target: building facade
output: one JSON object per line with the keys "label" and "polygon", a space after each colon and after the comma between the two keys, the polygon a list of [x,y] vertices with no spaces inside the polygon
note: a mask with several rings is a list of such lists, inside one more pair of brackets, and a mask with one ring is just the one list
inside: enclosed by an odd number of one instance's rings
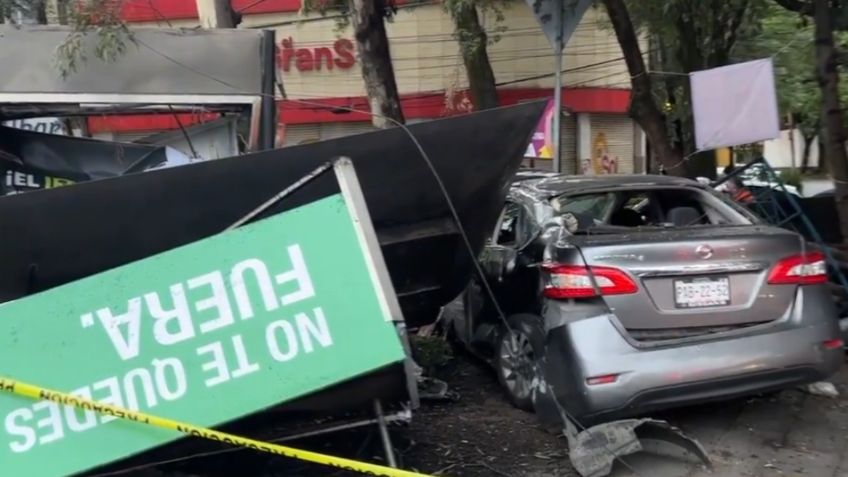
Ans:
{"label": "building facade", "polygon": [[[278,98],[278,146],[287,146],[364,132],[372,129],[366,95],[350,27],[344,25],[335,14],[303,14],[299,0],[232,0],[233,8],[242,14],[241,28],[275,29],[277,69],[288,99]],[[561,151],[562,171],[572,173],[643,172],[645,151],[644,135],[627,114],[630,98],[629,77],[621,52],[603,9],[590,8],[567,45],[564,60],[563,104],[566,115],[562,122],[563,147]],[[407,123],[414,123],[462,113],[472,108],[466,92],[467,80],[452,21],[439,2],[421,1],[416,3],[399,2],[397,14],[387,25],[393,63]],[[500,103],[506,105],[552,97],[554,63],[550,45],[538,25],[531,8],[522,0],[506,4],[501,23],[492,15],[480,16],[493,41],[488,50],[497,83]],[[123,19],[137,26],[197,27],[199,23],[195,0],[149,0],[145,2],[124,2]],[[90,132],[99,138],[128,139],[179,126],[171,116],[140,115],[97,119],[89,124]],[[535,167],[551,168],[550,161],[536,160]],[[197,115],[185,115],[180,122],[197,121]]]}

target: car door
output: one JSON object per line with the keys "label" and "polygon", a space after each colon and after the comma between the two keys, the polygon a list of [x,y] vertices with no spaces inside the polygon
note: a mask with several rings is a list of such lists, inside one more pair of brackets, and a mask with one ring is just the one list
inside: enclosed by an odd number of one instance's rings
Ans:
{"label": "car door", "polygon": [[[506,204],[496,229],[481,257],[481,264],[486,272],[486,276],[500,306],[507,315],[534,312],[536,307],[530,305],[535,299],[539,282],[536,268],[527,266],[536,260],[525,256],[524,250],[540,231],[530,210],[522,204],[510,201]],[[500,319],[492,308],[481,311],[491,320]]]}
{"label": "car door", "polygon": [[519,224],[521,217],[522,207],[516,202],[508,201],[503,210],[493,234],[488,239],[479,260],[488,281],[494,286],[499,286],[507,277],[513,266],[519,244],[519,237],[520,229]]}
{"label": "car door", "polygon": [[[501,292],[503,281],[508,270],[509,257],[514,253],[519,231],[519,215],[521,207],[513,201],[507,201],[495,226],[479,258],[479,263],[485,278],[497,296]],[[474,337],[480,325],[487,322],[492,322],[492,317],[497,318],[496,312],[479,278],[476,273],[461,296],[445,307],[445,311],[455,333],[467,345],[474,346]]]}

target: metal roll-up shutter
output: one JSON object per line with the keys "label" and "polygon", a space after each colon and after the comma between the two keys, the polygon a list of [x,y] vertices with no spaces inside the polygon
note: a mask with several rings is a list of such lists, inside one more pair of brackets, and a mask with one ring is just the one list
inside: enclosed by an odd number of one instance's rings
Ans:
{"label": "metal roll-up shutter", "polygon": [[320,123],[311,123],[307,124],[285,124],[283,146],[292,146],[305,143],[320,141]]}
{"label": "metal roll-up shutter", "polygon": [[561,150],[560,154],[561,162],[561,172],[565,174],[575,174],[578,172],[577,149],[577,136],[576,115],[572,114],[566,114],[561,119]]}
{"label": "metal roll-up shutter", "polygon": [[373,131],[376,129],[370,122],[341,122],[339,123],[314,123],[286,125],[285,130],[284,146],[289,146],[318,141],[338,138]]}
{"label": "metal roll-up shutter", "polygon": [[324,140],[331,139],[358,134],[370,132],[376,130],[376,129],[371,122],[343,122],[341,123],[325,123],[321,124],[321,139]]}
{"label": "metal roll-up shutter", "polygon": [[[590,119],[593,144],[597,141],[599,134],[603,134],[607,149],[607,153],[617,161],[617,172],[623,174],[634,174],[634,123],[630,117],[620,114],[592,114]],[[597,153],[593,150],[593,155]]]}

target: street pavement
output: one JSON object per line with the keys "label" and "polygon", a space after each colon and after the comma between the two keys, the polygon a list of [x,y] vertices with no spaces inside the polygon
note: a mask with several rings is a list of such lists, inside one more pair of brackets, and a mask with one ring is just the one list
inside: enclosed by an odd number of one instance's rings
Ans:
{"label": "street pavement", "polygon": [[832,381],[840,391],[840,398],[830,398],[815,396],[799,390],[792,390],[769,396],[687,408],[660,416],[700,441],[712,458],[715,467],[712,472],[701,466],[642,454],[624,460],[631,468],[618,463],[612,475],[616,477],[750,477],[769,476],[848,477],[848,375],[848,369],[844,368]]}

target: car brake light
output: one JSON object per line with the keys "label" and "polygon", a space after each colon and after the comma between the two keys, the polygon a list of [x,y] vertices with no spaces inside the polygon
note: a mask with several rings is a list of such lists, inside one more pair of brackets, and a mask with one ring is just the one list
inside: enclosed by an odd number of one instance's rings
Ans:
{"label": "car brake light", "polygon": [[773,268],[770,273],[768,280],[768,284],[798,284],[802,285],[811,284],[818,284],[827,282],[827,269],[824,255],[819,252],[813,252],[802,255],[797,255],[785,258],[779,261]]}
{"label": "car brake light", "polygon": [[827,340],[822,343],[823,347],[828,350],[833,350],[841,348],[845,345],[842,339],[829,339],[831,340]]}
{"label": "car brake light", "polygon": [[[592,280],[593,276],[602,296],[637,293],[638,288],[635,282],[623,271],[615,268],[607,267],[590,267],[566,265],[545,265],[545,270],[550,274],[544,292],[545,297],[555,299],[586,298],[598,296]],[[592,277],[590,277],[589,270],[591,270]]]}
{"label": "car brake light", "polygon": [[594,385],[611,384],[616,382],[618,378],[618,374],[612,374],[606,375],[591,377],[586,379],[587,385]]}

